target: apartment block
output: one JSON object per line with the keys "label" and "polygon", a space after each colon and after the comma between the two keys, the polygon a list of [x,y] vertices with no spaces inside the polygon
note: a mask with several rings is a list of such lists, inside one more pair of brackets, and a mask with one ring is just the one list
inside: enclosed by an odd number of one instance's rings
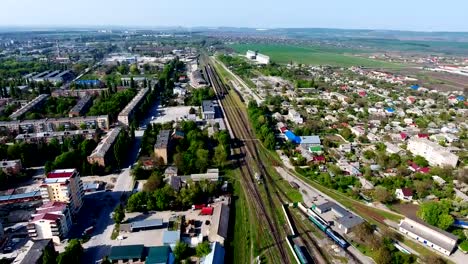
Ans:
{"label": "apartment block", "polygon": [[87,158],[88,162],[92,164],[96,163],[103,167],[108,166],[114,159],[114,155],[112,149],[113,146],[122,129],[123,128],[117,127],[107,133],[107,134],[93,151]]}
{"label": "apartment block", "polygon": [[419,155],[423,157],[428,161],[430,165],[435,166],[442,166],[456,167],[458,160],[458,156],[452,153],[446,148],[436,143],[424,138],[412,137],[408,142],[407,149],[414,155]]}
{"label": "apartment block", "polygon": [[154,147],[155,156],[163,159],[165,165],[166,164],[168,163],[168,157],[170,138],[170,130],[161,130],[157,138],[157,141]]}
{"label": "apartment block", "polygon": [[140,90],[136,96],[131,100],[123,110],[119,113],[118,117],[118,121],[123,124],[127,126],[133,121],[135,111],[139,106],[142,102],[146,95],[148,94],[149,90],[148,88],[143,88],[145,89]]}
{"label": "apartment block", "polygon": [[49,203],[47,202],[54,201],[68,203],[72,213],[75,214],[81,209],[83,202],[84,191],[82,182],[79,173],[76,169],[63,169],[53,171],[47,174],[40,187],[41,196],[44,203]]}
{"label": "apartment block", "polygon": [[34,240],[52,239],[55,244],[59,244],[68,234],[71,228],[72,224],[71,212],[70,211],[67,203],[63,202],[49,201],[44,204],[40,207],[36,209],[36,212],[31,215],[31,218],[27,226],[29,236]]}

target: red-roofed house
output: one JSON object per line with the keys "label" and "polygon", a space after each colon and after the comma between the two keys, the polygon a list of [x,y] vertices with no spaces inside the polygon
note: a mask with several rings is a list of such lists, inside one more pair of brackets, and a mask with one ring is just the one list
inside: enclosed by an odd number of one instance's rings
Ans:
{"label": "red-roofed house", "polygon": [[400,134],[401,140],[405,140],[409,137],[408,136],[406,133],[402,132]]}
{"label": "red-roofed house", "polygon": [[427,173],[429,173],[430,169],[429,167],[422,167],[418,166],[415,162],[411,161],[408,161],[408,165],[409,165],[408,169],[414,172]]}
{"label": "red-roofed house", "polygon": [[410,96],[406,98],[406,102],[409,104],[411,104],[415,103],[416,99],[414,96]]}
{"label": "red-roofed house", "polygon": [[398,199],[404,201],[411,201],[412,199],[413,193],[411,189],[409,188],[402,188],[400,189],[396,189],[395,194],[397,198]]}
{"label": "red-roofed house", "polygon": [[62,240],[66,237],[72,225],[72,220],[70,211],[67,203],[50,201],[44,204],[40,207],[36,209],[36,212],[31,215],[31,218],[27,226],[29,236],[34,240],[47,239],[52,239],[55,244],[60,244]]}
{"label": "red-roofed house", "polygon": [[73,213],[77,213],[80,209],[83,203],[82,200],[84,193],[83,185],[78,171],[75,169],[66,169],[62,170],[56,170],[47,174],[47,177],[43,181],[40,187],[41,196],[44,203],[47,203],[51,201],[64,202],[69,204],[71,209]]}
{"label": "red-roofed house", "polygon": [[367,95],[366,91],[362,90],[360,90],[359,92],[358,90],[358,95],[362,97],[365,97]]}
{"label": "red-roofed house", "polygon": [[313,162],[316,163],[325,163],[326,161],[325,157],[323,156],[314,156],[313,158]]}
{"label": "red-roofed house", "polygon": [[424,138],[428,139],[429,137],[429,135],[427,134],[420,133],[419,135],[418,133],[418,138]]}

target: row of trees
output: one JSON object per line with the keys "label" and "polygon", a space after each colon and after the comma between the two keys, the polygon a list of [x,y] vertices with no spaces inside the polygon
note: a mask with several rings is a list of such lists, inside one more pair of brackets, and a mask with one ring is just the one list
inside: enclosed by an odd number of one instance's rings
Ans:
{"label": "row of trees", "polygon": [[215,99],[215,94],[213,89],[209,88],[199,88],[201,89],[196,89],[192,90],[190,95],[189,96],[185,98],[185,105],[200,106],[201,106],[203,100],[210,100]]}
{"label": "row of trees", "polygon": [[248,114],[253,127],[258,139],[262,141],[266,148],[273,150],[275,147],[276,143],[274,129],[274,124],[268,109],[266,106],[259,107],[256,102],[252,100],[249,102],[248,109]]}
{"label": "row of trees", "polygon": [[137,92],[135,89],[127,89],[122,91],[113,93],[113,91],[111,92],[101,94],[100,98],[96,99],[93,105],[90,109],[88,113],[89,116],[102,115],[109,115],[113,119],[115,119],[119,113],[133,98]]}
{"label": "row of trees", "polygon": [[[126,209],[131,212],[154,211],[161,211],[171,209],[189,208],[191,205],[206,202],[208,197],[211,197],[216,194],[218,187],[217,183],[206,181],[195,182],[197,183],[192,182],[178,192],[176,192],[168,185],[161,182],[160,187],[150,191],[137,192],[128,198]],[[144,189],[148,191],[148,188]]]}

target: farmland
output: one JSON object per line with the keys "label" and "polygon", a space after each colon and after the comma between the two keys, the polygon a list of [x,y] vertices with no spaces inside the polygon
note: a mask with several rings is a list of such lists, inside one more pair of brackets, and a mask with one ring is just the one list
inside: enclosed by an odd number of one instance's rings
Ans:
{"label": "farmland", "polygon": [[257,50],[261,53],[270,56],[271,60],[278,63],[287,63],[292,62],[308,64],[325,65],[349,67],[352,66],[360,66],[376,68],[401,68],[403,65],[369,59],[352,55],[349,50],[334,48],[328,48],[316,46],[300,46],[292,45],[270,44],[234,44],[229,46],[239,53],[244,53],[248,50]]}

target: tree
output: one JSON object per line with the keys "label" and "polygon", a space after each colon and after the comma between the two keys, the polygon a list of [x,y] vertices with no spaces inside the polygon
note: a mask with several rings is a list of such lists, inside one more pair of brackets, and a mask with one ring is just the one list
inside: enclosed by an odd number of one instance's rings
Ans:
{"label": "tree", "polygon": [[388,264],[392,263],[392,256],[390,251],[387,247],[383,246],[378,249],[374,259],[376,263],[383,264]]}
{"label": "tree", "polygon": [[81,262],[81,256],[83,255],[84,251],[82,246],[79,240],[75,239],[71,239],[64,252],[61,253],[57,258],[57,263],[60,264],[80,264]]}
{"label": "tree", "polygon": [[54,247],[46,247],[43,254],[42,261],[43,264],[56,264],[57,262],[58,253],[56,252]]}
{"label": "tree", "polygon": [[206,242],[201,243],[196,246],[196,256],[198,257],[202,257],[207,255],[211,252],[211,248],[209,242],[205,241]]}
{"label": "tree", "polygon": [[445,230],[449,228],[454,222],[454,218],[449,214],[451,206],[449,201],[444,200],[440,202],[427,202],[422,204],[418,210],[417,215],[426,222],[431,225],[436,226],[440,228]]}
{"label": "tree", "polygon": [[372,226],[367,222],[364,222],[356,227],[353,231],[357,239],[364,243],[365,243],[369,241],[368,238],[371,236],[373,236],[374,231]]}
{"label": "tree", "polygon": [[422,180],[424,181],[415,180],[414,182],[414,186],[415,190],[418,195],[419,198],[423,198],[427,196],[427,194],[430,189],[432,185],[432,181],[430,180]]}
{"label": "tree", "polygon": [[118,224],[122,223],[122,222],[125,218],[125,211],[123,206],[121,205],[123,204],[119,204],[115,209],[113,215],[113,220]]}
{"label": "tree", "polygon": [[131,212],[144,211],[142,210],[146,207],[147,199],[147,193],[145,192],[138,192],[130,196],[127,202],[127,210]]}
{"label": "tree", "polygon": [[423,167],[427,167],[429,165],[428,161],[423,157],[418,155],[416,156],[415,156],[413,160],[418,166]]}
{"label": "tree", "polygon": [[214,162],[216,165],[218,167],[222,168],[225,164],[226,163],[228,154],[226,152],[226,148],[225,146],[220,144],[221,145],[219,145],[215,147],[214,157]]}
{"label": "tree", "polygon": [[196,166],[200,172],[205,172],[209,164],[209,151],[205,149],[198,149],[196,152],[196,158],[197,158],[196,162]]}
{"label": "tree", "polygon": [[374,198],[378,201],[384,203],[390,202],[393,200],[393,196],[392,195],[385,187],[381,186],[377,186],[374,191]]}
{"label": "tree", "polygon": [[152,192],[161,187],[163,182],[162,175],[156,172],[153,172],[144,185],[143,190],[148,192]]}
{"label": "tree", "polygon": [[179,262],[187,257],[189,250],[189,248],[187,244],[183,242],[179,241],[178,241],[174,249],[174,254],[177,262]]}

